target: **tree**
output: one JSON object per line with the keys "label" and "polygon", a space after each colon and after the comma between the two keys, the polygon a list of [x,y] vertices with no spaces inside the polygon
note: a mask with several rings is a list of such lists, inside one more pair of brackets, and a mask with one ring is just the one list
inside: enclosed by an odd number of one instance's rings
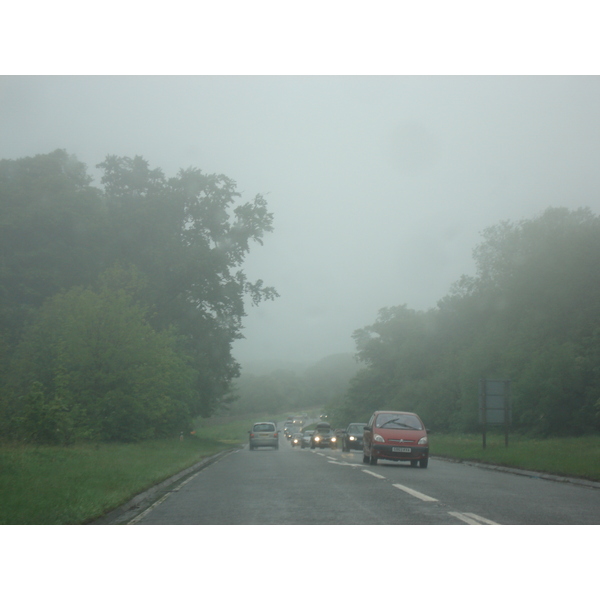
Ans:
{"label": "tree", "polygon": [[[26,415],[20,404],[28,397],[31,407],[60,396],[60,406],[78,406],[90,421],[95,408],[112,406],[113,424],[101,434],[96,422],[94,432],[107,440],[127,419],[119,411],[127,405],[126,414],[136,416],[117,436],[135,429],[137,437],[162,430],[158,422],[181,423],[185,416],[210,416],[219,405],[231,403],[230,383],[240,372],[231,352],[232,342],[241,337],[245,303],[277,298],[275,289],[247,279],[242,267],[252,242],[262,243],[263,236],[272,230],[272,216],[262,195],[242,203],[234,181],[222,175],[207,175],[192,167],[167,180],[160,169],[151,169],[145,159],[109,156],[101,164],[103,190],[93,187],[84,165],[61,149],[50,154],[0,163],[0,373],[7,382],[0,390],[0,404],[5,426],[10,415]],[[124,369],[111,386],[92,370],[88,374],[103,402],[99,402],[86,381],[86,396],[72,401],[61,396],[61,389],[74,390],[73,373],[84,373],[84,366],[62,360],[76,360],[71,347],[83,343],[72,320],[78,315],[78,326],[91,327],[98,337],[105,334],[90,325],[110,316],[118,321],[118,308],[130,315],[133,339],[153,339],[145,352],[158,352],[162,344],[166,350],[158,373],[180,373],[167,381],[181,391],[181,397],[165,392],[160,402],[153,395],[133,394],[135,377],[128,369],[141,373],[138,365],[121,357]],[[107,368],[109,355],[119,356],[115,344],[128,348],[115,329],[108,328],[115,336],[105,339],[103,368],[114,375],[119,370]],[[87,368],[92,364],[89,346],[83,345],[81,359],[87,354]],[[141,411],[150,415],[146,429],[140,429]],[[170,404],[169,411],[158,420],[157,413]],[[49,354],[34,349],[34,338]],[[69,335],[54,330],[65,325]],[[161,381],[155,381],[157,389],[166,390]],[[144,348],[130,348],[132,356]],[[157,364],[157,356],[143,364]],[[71,306],[72,316],[60,307]],[[101,418],[106,424],[110,419],[106,412]],[[153,381],[153,372],[147,372],[148,381]]]}
{"label": "tree", "polygon": [[169,331],[157,332],[146,322],[146,309],[135,303],[127,292],[103,286],[99,291],[85,288],[73,288],[48,300],[28,327],[18,348],[11,378],[13,398],[25,400],[14,404],[15,419],[20,425],[20,434],[27,439],[39,442],[67,442],[77,438],[88,438],[107,441],[133,441],[177,432],[188,426],[193,404],[193,370],[177,349],[177,339]]}
{"label": "tree", "polygon": [[105,215],[99,191],[91,186],[91,178],[87,175],[85,165],[62,149],[49,154],[15,160],[0,160],[0,303],[0,336],[9,347],[6,352],[17,342],[24,323],[49,296],[75,285],[86,285],[92,282],[102,267],[103,226]]}
{"label": "tree", "polygon": [[463,276],[433,310],[423,314],[401,306],[381,310],[377,322],[354,333],[358,356],[365,367],[354,380],[342,409],[364,419],[365,409],[392,408],[417,411],[433,429],[475,430],[478,426],[477,385],[480,378],[512,380],[513,416],[515,425],[523,430],[542,435],[591,432],[600,430],[600,328],[600,219],[588,209],[569,210],[560,208],[547,210],[537,218],[516,223],[504,222],[484,230],[482,243],[475,248],[476,276]]}
{"label": "tree", "polygon": [[262,281],[249,282],[241,268],[252,241],[261,244],[265,233],[272,230],[272,216],[262,195],[257,195],[252,201],[234,206],[238,196],[234,181],[222,175],[207,175],[195,168],[180,170],[177,176],[167,180],[159,169],[150,170],[146,161],[139,157],[133,159],[110,156],[98,166],[104,170],[105,199],[111,216],[113,248],[115,255],[138,267],[151,281],[146,300],[155,308],[153,324],[159,329],[168,325],[174,325],[187,339],[186,351],[194,357],[197,374],[198,403],[193,413],[209,416],[228,392],[231,380],[239,375],[239,366],[231,354],[231,343],[241,337],[242,319],[245,315],[244,300],[248,296],[253,304],[278,296],[273,287],[265,287]]}

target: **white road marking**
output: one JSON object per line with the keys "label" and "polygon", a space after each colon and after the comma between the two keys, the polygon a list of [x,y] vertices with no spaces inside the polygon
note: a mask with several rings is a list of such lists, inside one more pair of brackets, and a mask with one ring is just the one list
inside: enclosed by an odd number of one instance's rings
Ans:
{"label": "white road marking", "polygon": [[141,520],[155,508],[167,499],[171,495],[168,493],[161,498],[147,509],[138,515],[133,519],[126,524],[130,525],[135,524]]}
{"label": "white road marking", "polygon": [[194,478],[200,474],[200,470],[186,479],[179,485],[175,488],[167,493],[147,509],[135,517],[130,521],[126,524],[131,525],[135,524],[138,522],[163,502],[174,492],[179,491],[182,487],[188,483]]}
{"label": "white road marking", "polygon": [[484,524],[495,525],[499,525],[498,523],[494,522],[483,517],[477,515],[473,513],[469,513],[449,512],[450,515],[455,517],[464,522],[471,525],[480,525]]}
{"label": "white road marking", "polygon": [[375,477],[381,479],[386,479],[385,477],[377,473],[364,469],[362,469],[362,471]]}
{"label": "white road marking", "polygon": [[424,501],[428,502],[439,501],[434,498],[421,493],[408,487],[404,486],[400,484],[393,484],[393,486],[420,499]]}

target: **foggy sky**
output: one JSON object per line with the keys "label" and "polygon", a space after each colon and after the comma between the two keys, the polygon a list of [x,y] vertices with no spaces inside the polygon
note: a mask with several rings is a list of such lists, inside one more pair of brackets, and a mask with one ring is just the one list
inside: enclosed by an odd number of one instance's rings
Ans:
{"label": "foggy sky", "polygon": [[244,202],[264,193],[274,217],[274,232],[265,236],[263,246],[253,245],[244,267],[249,278],[275,287],[282,297],[254,308],[248,304],[244,333],[246,339],[234,344],[234,355],[243,364],[262,359],[308,362],[339,352],[353,352],[352,331],[375,322],[379,308],[403,304],[418,310],[432,309],[461,275],[475,272],[471,254],[484,229],[503,220],[517,221],[536,217],[549,206],[588,207],[600,211],[600,81],[599,77],[367,76],[0,77],[0,158],[20,158],[63,148],[85,163],[99,186],[97,165],[109,154],[128,156],[140,155],[171,177],[181,168],[195,166],[207,173],[222,173],[236,181]]}

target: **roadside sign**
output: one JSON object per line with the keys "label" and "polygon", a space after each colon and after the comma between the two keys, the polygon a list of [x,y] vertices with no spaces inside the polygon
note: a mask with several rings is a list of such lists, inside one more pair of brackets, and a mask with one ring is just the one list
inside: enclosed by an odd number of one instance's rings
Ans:
{"label": "roadside sign", "polygon": [[510,399],[510,380],[486,379],[482,379],[479,383],[479,421],[483,428],[483,448],[486,448],[486,432],[488,426],[499,425],[504,425],[505,429],[505,446],[508,447],[508,428],[512,420],[512,411]]}

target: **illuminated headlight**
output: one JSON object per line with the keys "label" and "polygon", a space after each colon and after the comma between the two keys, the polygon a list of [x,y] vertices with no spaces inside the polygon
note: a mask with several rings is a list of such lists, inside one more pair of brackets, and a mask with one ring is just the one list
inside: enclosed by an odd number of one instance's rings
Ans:
{"label": "illuminated headlight", "polygon": [[429,437],[425,436],[418,441],[418,445],[427,445],[428,443],[428,438]]}
{"label": "illuminated headlight", "polygon": [[314,438],[315,442],[319,442],[321,438],[318,436],[317,436]]}
{"label": "illuminated headlight", "polygon": [[351,441],[356,441],[356,437],[352,436],[350,436],[349,439]]}
{"label": "illuminated headlight", "polygon": [[335,437],[331,437],[331,442],[336,442],[337,440],[338,439],[334,436]]}
{"label": "illuminated headlight", "polygon": [[373,438],[373,440],[377,442],[383,443],[385,442],[384,438],[380,435],[379,434],[375,434]]}

